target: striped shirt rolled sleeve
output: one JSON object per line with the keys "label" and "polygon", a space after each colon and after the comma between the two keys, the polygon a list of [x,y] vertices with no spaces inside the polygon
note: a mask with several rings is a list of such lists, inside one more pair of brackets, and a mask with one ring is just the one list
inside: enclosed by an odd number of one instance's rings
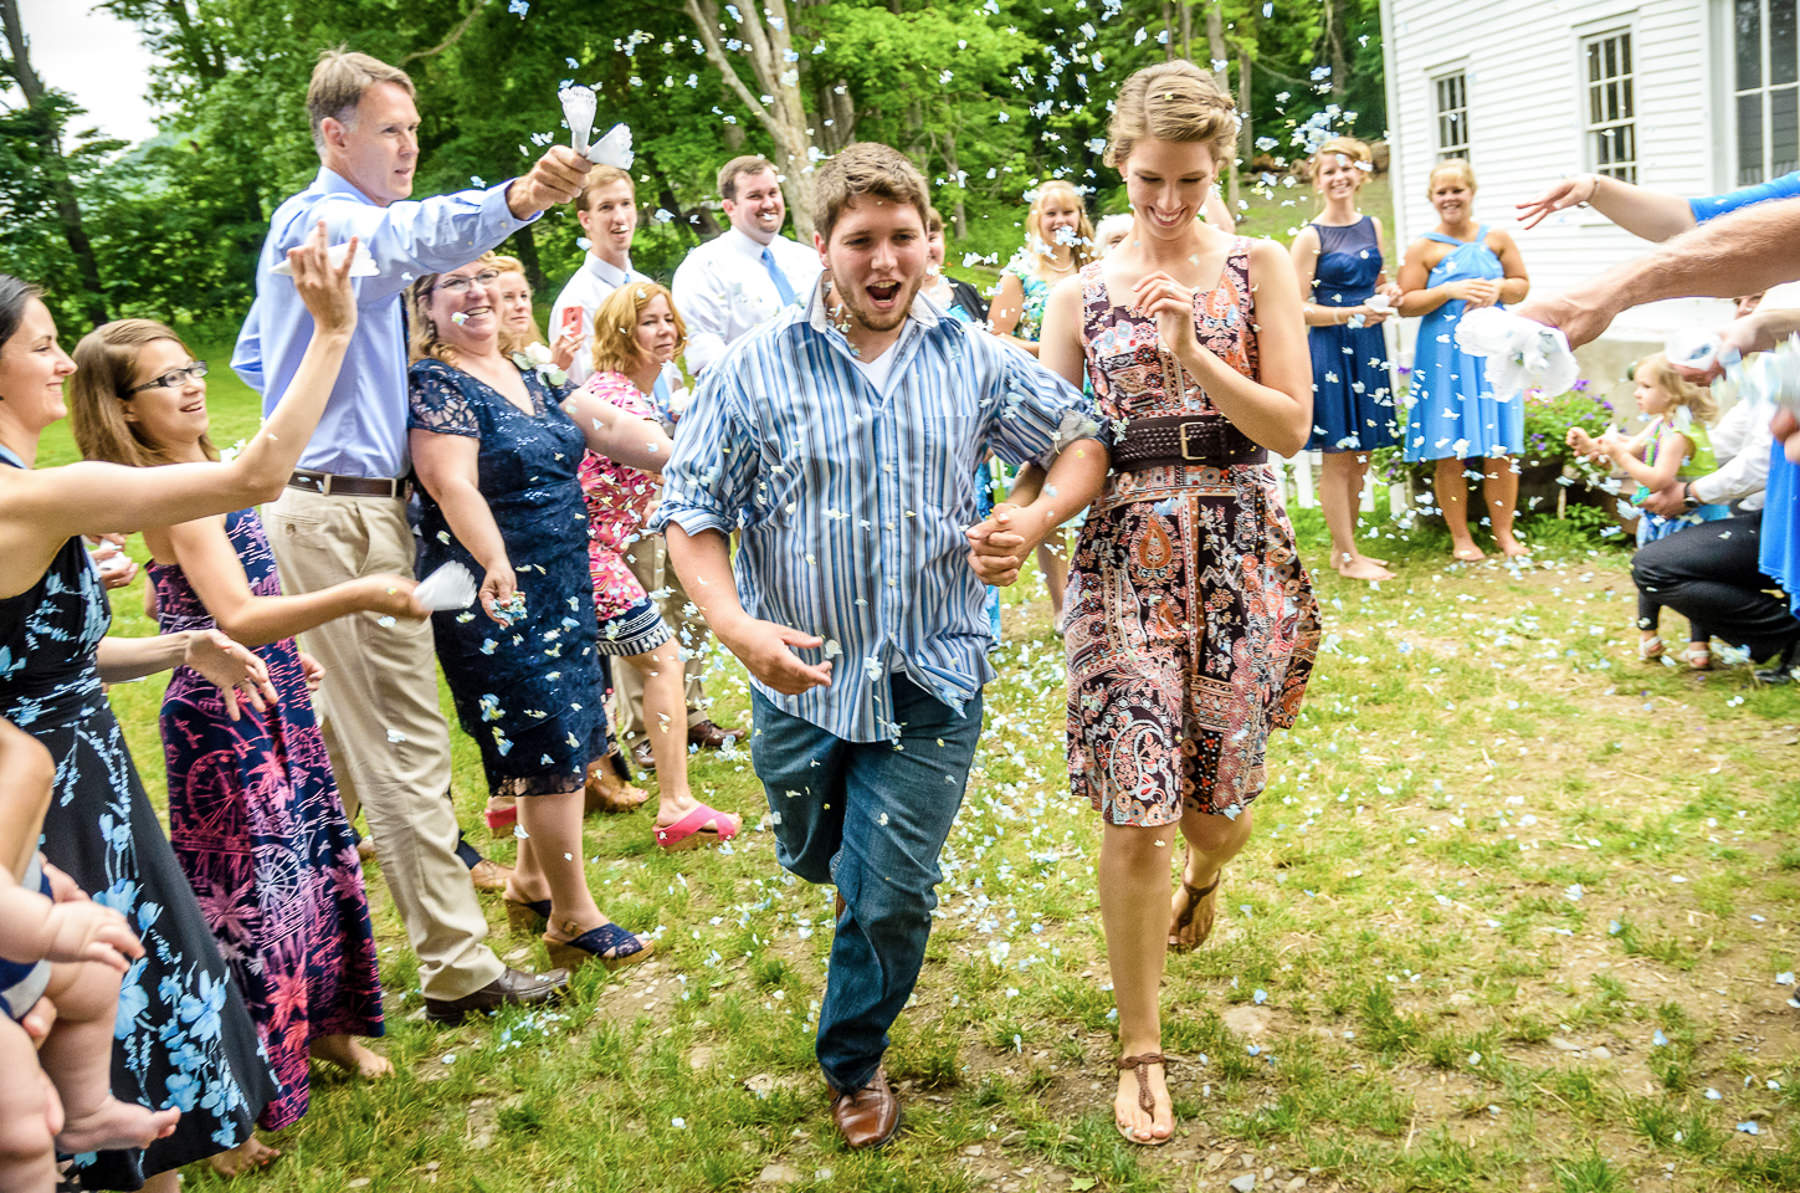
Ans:
{"label": "striped shirt rolled sleeve", "polygon": [[792,307],[732,347],[706,374],[679,429],[652,531],[676,524],[687,533],[742,531],[735,564],[738,593],[748,614],[820,636],[827,646],[800,654],[810,662],[833,661],[833,683],[792,697],[756,684],[774,705],[850,742],[873,742],[897,737],[888,677],[898,670],[957,711],[995,674],[985,658],[990,640],[982,584],[969,565],[964,529],[976,521],[975,466],[990,451],[1011,465],[1042,460],[1075,438],[1103,438],[1093,401],[1017,349],[942,315],[923,298],[916,299],[881,391],[863,374],[844,335],[829,324],[818,288],[806,308]]}

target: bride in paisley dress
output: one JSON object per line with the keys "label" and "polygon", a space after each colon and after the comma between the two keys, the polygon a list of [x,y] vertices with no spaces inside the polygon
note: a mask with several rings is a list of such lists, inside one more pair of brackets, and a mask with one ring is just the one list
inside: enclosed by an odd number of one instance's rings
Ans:
{"label": "bride in paisley dress", "polygon": [[[1101,812],[1104,825],[1099,871],[1102,916],[1117,1001],[1121,1053],[1115,1115],[1121,1135],[1136,1144],[1165,1144],[1174,1132],[1157,1001],[1167,951],[1195,948],[1210,932],[1222,867],[1246,844],[1251,830],[1250,806],[1265,784],[1264,749],[1269,730],[1293,723],[1319,637],[1318,610],[1266,459],[1300,450],[1310,430],[1312,380],[1298,291],[1286,251],[1273,242],[1231,236],[1198,220],[1220,166],[1231,163],[1237,122],[1229,101],[1192,63],[1177,61],[1146,68],[1128,79],[1117,98],[1105,160],[1124,174],[1135,227],[1120,250],[1056,288],[1048,303],[1039,359],[1077,385],[1087,379],[1116,436],[1106,486],[1090,508],[1073,557],[1066,638],[1069,664],[1069,769],[1072,790]],[[1170,849],[1178,835],[1187,844],[1183,873],[1171,901]]]}

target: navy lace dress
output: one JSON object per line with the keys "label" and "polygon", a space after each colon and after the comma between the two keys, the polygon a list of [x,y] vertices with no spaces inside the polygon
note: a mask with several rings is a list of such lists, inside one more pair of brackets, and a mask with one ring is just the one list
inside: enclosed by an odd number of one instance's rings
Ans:
{"label": "navy lace dress", "polygon": [[[1311,326],[1308,331],[1314,386],[1314,425],[1307,450],[1367,452],[1399,443],[1393,383],[1382,328],[1341,325]],[[1350,226],[1311,225],[1320,239],[1320,254],[1316,261],[1311,302],[1326,307],[1355,307],[1370,299],[1384,264],[1373,219],[1366,216]]]}
{"label": "navy lace dress", "polygon": [[[150,1176],[234,1147],[249,1137],[258,1116],[278,1092],[258,1035],[134,768],[96,669],[96,651],[110,624],[110,607],[79,539],[68,541],[35,587],[0,602],[0,713],[41,742],[57,761],[56,789],[44,825],[43,853],[94,898],[126,915],[147,950],[122,980],[112,1068],[112,1093],[123,1101],[183,1110],[176,1132],[143,1151],[110,1151],[78,1157],[75,1168],[83,1189],[137,1189]],[[0,449],[4,466],[23,467],[15,456]]]}
{"label": "navy lace dress", "polygon": [[[588,566],[588,515],[577,471],[586,450],[584,435],[558,404],[567,393],[549,388],[533,370],[522,373],[534,407],[529,415],[477,378],[435,360],[423,360],[410,369],[410,427],[478,439],[478,487],[493,515],[525,602],[523,615],[504,628],[478,608],[432,615],[436,646],[462,727],[479,748],[491,795],[505,797],[580,791],[588,765],[610,752],[598,652],[598,627]],[[460,562],[480,580],[484,570],[454,536],[437,501],[422,491],[421,547],[417,566],[421,578],[450,560]]]}

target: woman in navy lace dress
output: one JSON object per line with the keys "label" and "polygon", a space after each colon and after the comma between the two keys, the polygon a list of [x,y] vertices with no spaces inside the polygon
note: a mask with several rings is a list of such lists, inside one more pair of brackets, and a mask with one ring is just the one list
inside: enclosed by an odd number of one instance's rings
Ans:
{"label": "woman in navy lace dress", "polygon": [[138,640],[105,640],[111,612],[78,535],[130,532],[238,509],[277,496],[315,426],[345,353],[356,315],[347,254],[341,270],[328,267],[322,230],[292,255],[296,283],[315,321],[315,337],[285,399],[235,460],[139,470],[92,462],[33,472],[41,432],[67,413],[60,391],[75,367],[58,346],[51,314],[29,287],[0,274],[0,713],[47,746],[57,763],[57,785],[44,830],[46,856],[98,900],[125,914],[147,949],[123,980],[112,1077],[115,1097],[156,1108],[178,1106],[183,1112],[175,1133],[142,1151],[112,1151],[77,1158],[74,1168],[83,1188],[175,1190],[178,1167],[237,1147],[250,1137],[256,1118],[278,1093],[252,1022],[141,785],[102,687],[185,663],[223,687],[228,708],[275,699],[259,659],[215,630]]}
{"label": "woman in navy lace dress", "polygon": [[1356,542],[1357,517],[1371,451],[1399,443],[1392,376],[1381,326],[1401,292],[1385,271],[1381,222],[1356,210],[1356,195],[1370,171],[1371,151],[1363,142],[1342,136],[1328,141],[1313,158],[1314,183],[1325,203],[1322,212],[1298,233],[1290,249],[1304,299],[1313,377],[1313,429],[1306,448],[1323,453],[1320,500],[1332,541],[1332,565],[1345,577],[1367,580],[1393,579],[1383,561],[1361,554]]}
{"label": "woman in navy lace dress", "polygon": [[440,659],[462,726],[479,748],[491,796],[517,797],[521,832],[517,866],[505,892],[511,921],[518,925],[548,923],[544,938],[553,965],[573,968],[593,958],[614,969],[647,958],[652,945],[602,915],[587,886],[581,838],[584,780],[590,764],[608,753],[593,592],[588,570],[588,518],[577,470],[588,448],[646,471],[659,472],[672,444],[660,427],[582,391],[572,395],[561,377],[501,352],[495,270],[486,257],[455,270],[419,278],[408,293],[412,344],[410,448],[423,496],[421,575],[453,561],[481,577],[481,610],[434,614],[433,625]]}

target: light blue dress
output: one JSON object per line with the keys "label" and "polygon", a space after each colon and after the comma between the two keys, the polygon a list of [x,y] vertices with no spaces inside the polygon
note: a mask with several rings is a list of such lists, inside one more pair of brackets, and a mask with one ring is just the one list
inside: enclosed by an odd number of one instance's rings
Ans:
{"label": "light blue dress", "polygon": [[[1451,299],[1421,318],[1411,376],[1410,407],[1404,448],[1406,460],[1415,462],[1451,458],[1471,459],[1490,456],[1519,456],[1523,450],[1523,398],[1515,394],[1505,401],[1497,400],[1486,379],[1484,359],[1463,353],[1454,342],[1455,325],[1467,303]],[[1429,273],[1428,288],[1464,278],[1501,279],[1505,274],[1499,258],[1484,244],[1489,228],[1482,226],[1472,241],[1464,242],[1440,233],[1427,233],[1425,238],[1453,247]]]}
{"label": "light blue dress", "polygon": [[1773,443],[1760,533],[1759,566],[1763,574],[1778,581],[1790,596],[1790,608],[1800,617],[1800,467],[1787,459],[1780,439]]}

